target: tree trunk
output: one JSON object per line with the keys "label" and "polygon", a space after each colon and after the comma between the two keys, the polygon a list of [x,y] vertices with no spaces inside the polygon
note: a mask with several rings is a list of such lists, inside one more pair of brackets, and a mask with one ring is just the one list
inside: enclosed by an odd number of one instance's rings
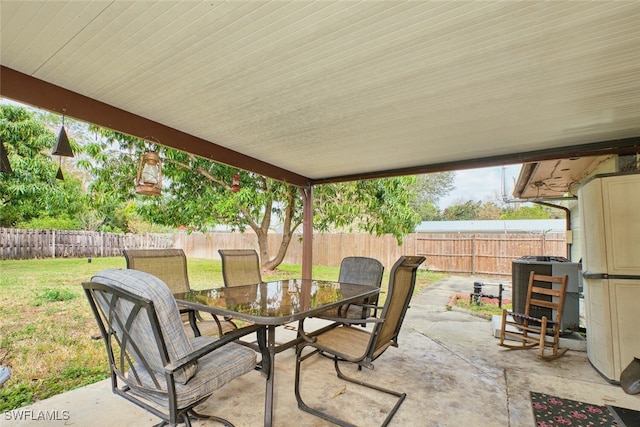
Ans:
{"label": "tree trunk", "polygon": [[273,259],[269,259],[268,241],[268,237],[266,233],[258,233],[258,241],[262,265],[261,267],[263,271],[274,271],[283,261],[293,235],[291,231],[284,230],[283,236],[277,254]]}
{"label": "tree trunk", "polygon": [[274,271],[283,261],[292,238],[294,231],[301,223],[294,220],[296,210],[297,194],[297,190],[289,185],[286,198],[287,206],[283,226],[283,236],[277,254],[273,259],[269,259],[268,240],[268,228],[270,221],[270,214],[268,217],[269,221],[263,220],[263,227],[259,229],[255,229],[258,239],[263,271]]}

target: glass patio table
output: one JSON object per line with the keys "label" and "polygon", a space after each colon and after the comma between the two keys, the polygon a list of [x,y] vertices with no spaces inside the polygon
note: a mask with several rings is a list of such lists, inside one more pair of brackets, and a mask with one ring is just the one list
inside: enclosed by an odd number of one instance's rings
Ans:
{"label": "glass patio table", "polygon": [[[275,330],[277,326],[311,317],[323,311],[378,294],[380,290],[377,286],[360,285],[309,279],[288,279],[252,285],[201,290],[192,290],[188,292],[174,294],[178,303],[187,307],[221,316],[225,316],[248,321],[266,327],[257,333],[258,347],[262,354],[262,371],[266,378],[266,386],[264,426],[272,426],[274,379],[274,366],[276,354],[301,342],[303,338],[299,334],[296,339],[280,344],[275,343]],[[332,326],[330,325],[306,335],[313,336]]]}

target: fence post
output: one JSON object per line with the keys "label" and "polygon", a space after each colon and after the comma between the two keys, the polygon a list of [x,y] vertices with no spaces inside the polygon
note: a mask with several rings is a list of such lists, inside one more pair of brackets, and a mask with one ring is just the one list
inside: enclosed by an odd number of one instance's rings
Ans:
{"label": "fence post", "polygon": [[52,230],[51,237],[52,247],[51,255],[55,260],[56,254],[55,256],[56,246],[56,230]]}
{"label": "fence post", "polygon": [[476,274],[476,252],[477,254],[476,245],[476,236],[474,233],[472,236],[472,259],[471,274]]}

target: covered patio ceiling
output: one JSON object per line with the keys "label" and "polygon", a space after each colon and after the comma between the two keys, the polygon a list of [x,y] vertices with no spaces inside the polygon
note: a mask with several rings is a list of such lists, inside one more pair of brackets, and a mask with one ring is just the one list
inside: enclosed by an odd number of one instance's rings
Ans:
{"label": "covered patio ceiling", "polygon": [[303,187],[326,182],[638,151],[640,140],[640,2],[396,2],[308,1],[286,2],[237,2],[1,1],[1,96],[137,136]]}

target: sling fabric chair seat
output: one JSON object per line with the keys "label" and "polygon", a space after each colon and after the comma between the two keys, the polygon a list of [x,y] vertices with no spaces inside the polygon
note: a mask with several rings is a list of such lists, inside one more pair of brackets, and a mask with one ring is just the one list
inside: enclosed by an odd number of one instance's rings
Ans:
{"label": "sling fabric chair seat", "polygon": [[193,408],[208,398],[218,389],[230,381],[255,369],[256,365],[256,353],[234,341],[249,333],[264,331],[264,327],[256,326],[227,334],[221,338],[203,337],[188,338],[183,326],[177,304],[169,288],[158,277],[136,270],[109,269],[95,275],[90,281],[82,284],[101,332],[107,351],[111,373],[112,391],[161,418],[164,424],[176,425],[180,421],[190,426],[189,415],[214,419],[228,426],[233,425],[218,417],[197,414]]}
{"label": "sling fabric chair seat", "polygon": [[[397,398],[394,405],[382,425],[387,426],[406,397],[406,393],[398,392],[345,376],[339,368],[339,362],[350,362],[362,367],[373,368],[373,361],[382,355],[387,348],[398,345],[398,335],[411,299],[415,285],[417,268],[426,258],[415,256],[402,256],[394,265],[390,273],[387,298],[379,316],[365,319],[342,319],[337,321],[333,328],[312,337],[307,336],[304,331],[303,322],[300,322],[299,332],[304,341],[296,347],[295,394],[299,409],[342,426],[352,426],[355,425],[329,414],[324,410],[311,407],[304,402],[301,396],[301,368],[302,362],[317,353],[333,356],[334,367],[339,378],[370,388]],[[371,331],[351,326],[350,323],[357,324],[363,322],[374,324]],[[314,347],[313,351],[303,354],[305,347]]]}

